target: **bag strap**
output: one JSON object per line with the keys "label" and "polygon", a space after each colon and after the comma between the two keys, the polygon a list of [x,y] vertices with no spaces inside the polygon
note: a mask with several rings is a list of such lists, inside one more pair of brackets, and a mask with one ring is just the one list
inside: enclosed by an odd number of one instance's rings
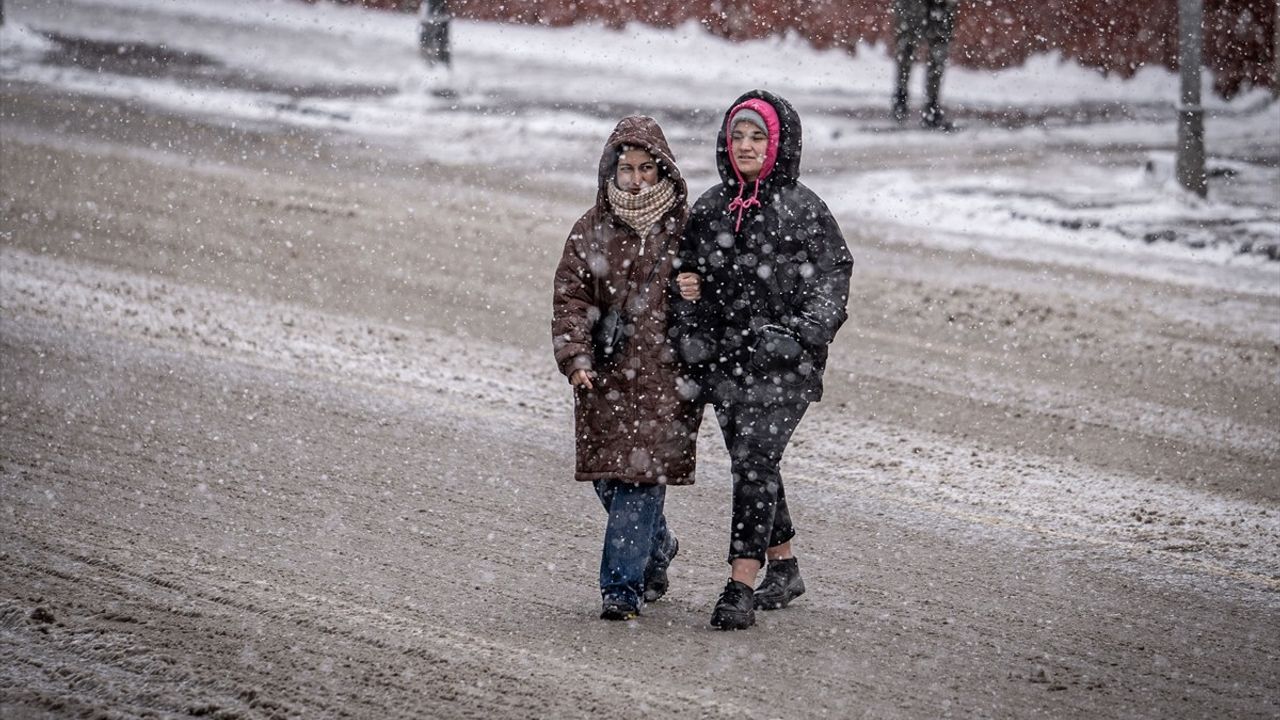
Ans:
{"label": "bag strap", "polygon": [[[643,298],[647,299],[646,294],[654,281],[658,269],[663,263],[666,257],[671,240],[671,235],[669,232],[664,242],[656,257],[654,263],[643,286],[640,289]],[[625,309],[625,299],[622,307]]]}
{"label": "bag strap", "polygon": [[[658,269],[662,264],[667,254],[671,241],[672,234],[668,233],[664,243],[660,251],[657,255],[655,261],[641,290],[642,293],[647,292],[648,287],[652,284]],[[618,307],[625,311],[630,295],[630,284],[628,281],[625,288],[626,294],[621,297]],[[638,261],[642,256],[642,252],[644,248],[645,238],[642,237],[640,251],[637,252],[635,261]]]}

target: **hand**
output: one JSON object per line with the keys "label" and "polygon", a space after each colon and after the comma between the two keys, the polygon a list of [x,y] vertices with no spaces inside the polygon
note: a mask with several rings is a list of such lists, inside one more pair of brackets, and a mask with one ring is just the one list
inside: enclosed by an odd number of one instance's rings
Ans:
{"label": "hand", "polygon": [[690,272],[683,272],[678,274],[676,278],[681,297],[686,300],[695,301],[699,300],[701,296],[700,285],[700,275]]}
{"label": "hand", "polygon": [[571,384],[576,387],[582,387],[587,390],[591,390],[595,388],[592,381],[594,374],[591,370],[584,369],[577,369],[570,375],[569,379]]}

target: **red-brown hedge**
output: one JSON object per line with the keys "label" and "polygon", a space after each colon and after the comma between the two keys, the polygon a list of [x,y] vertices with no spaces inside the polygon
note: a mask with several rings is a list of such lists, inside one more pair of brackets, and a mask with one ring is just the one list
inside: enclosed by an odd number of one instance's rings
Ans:
{"label": "red-brown hedge", "polygon": [[[1020,64],[1033,54],[1055,51],[1084,65],[1128,77],[1146,64],[1177,68],[1177,0],[961,0],[952,57],[959,65],[996,69]],[[667,28],[695,19],[714,34],[735,40],[754,39],[794,31],[818,48],[843,47],[852,53],[862,40],[888,47],[891,34],[890,0],[557,0],[451,0],[455,14],[463,18],[561,26],[593,20],[618,29],[633,21]],[[1228,98],[1251,86],[1272,87],[1276,82],[1276,0],[1205,0],[1205,65],[1214,71],[1216,92]],[[361,0],[365,6],[416,11],[420,0]]]}

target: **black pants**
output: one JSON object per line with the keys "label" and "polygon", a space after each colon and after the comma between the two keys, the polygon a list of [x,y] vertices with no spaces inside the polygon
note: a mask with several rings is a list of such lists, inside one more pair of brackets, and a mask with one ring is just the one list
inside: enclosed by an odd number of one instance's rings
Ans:
{"label": "black pants", "polygon": [[716,404],[715,410],[730,457],[733,483],[733,501],[729,561],[741,558],[765,561],[767,548],[784,543],[794,537],[795,532],[787,506],[779,468],[784,450],[808,405],[807,401],[794,404],[768,405],[737,403]]}
{"label": "black pants", "polygon": [[896,57],[898,70],[896,96],[905,102],[911,69],[917,45],[924,43],[928,49],[928,59],[926,83],[926,106],[936,108],[939,103],[940,88],[954,29],[957,4],[955,0],[894,0]]}

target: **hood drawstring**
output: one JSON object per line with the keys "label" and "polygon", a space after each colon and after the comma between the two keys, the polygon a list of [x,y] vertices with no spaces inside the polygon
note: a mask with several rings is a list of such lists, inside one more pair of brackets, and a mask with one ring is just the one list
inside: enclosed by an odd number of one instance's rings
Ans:
{"label": "hood drawstring", "polygon": [[728,205],[728,212],[738,211],[738,215],[735,227],[735,233],[739,231],[746,210],[754,206],[758,208],[761,204],[758,198],[760,186],[760,178],[755,179],[753,195],[751,197],[744,200],[743,196],[745,189],[745,183],[741,182],[741,177],[739,174],[739,191],[737,197]]}

